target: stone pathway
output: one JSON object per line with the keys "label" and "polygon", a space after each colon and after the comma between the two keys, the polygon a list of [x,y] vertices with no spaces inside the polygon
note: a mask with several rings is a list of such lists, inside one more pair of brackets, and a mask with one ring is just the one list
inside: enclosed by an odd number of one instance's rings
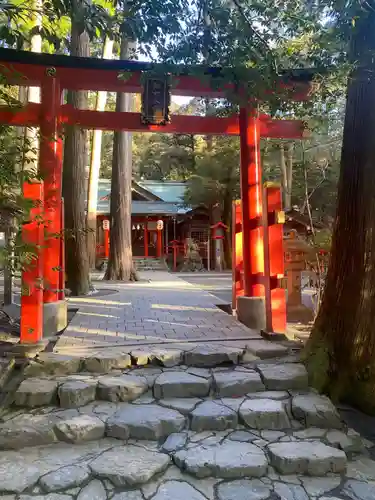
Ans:
{"label": "stone pathway", "polygon": [[133,284],[95,282],[95,286],[100,290],[118,291],[115,293],[97,297],[71,298],[68,305],[79,310],[59,340],[55,350],[59,352],[93,349],[98,346],[139,346],[162,345],[168,348],[176,345],[184,351],[187,343],[217,342],[222,343],[239,340],[242,347],[250,338],[259,339],[258,332],[252,332],[216,306],[220,300],[199,288],[180,279],[175,275],[164,272],[141,273],[141,281]]}
{"label": "stone pathway", "polygon": [[329,399],[310,390],[304,367],[286,353],[283,358],[262,360],[253,354],[253,360],[249,362],[250,352],[235,347],[212,350],[196,347],[172,363],[159,359],[159,366],[134,366],[134,360],[120,352],[109,357],[72,357],[46,352],[24,370],[24,379],[14,394],[14,404],[1,415],[0,432],[0,496],[9,500],[174,500],[178,499],[209,500],[317,500],[338,499],[369,500],[375,498],[375,462],[370,459],[368,450],[373,445],[343,423]]}
{"label": "stone pathway", "polygon": [[[370,458],[375,445],[344,424],[331,401],[309,388],[306,370],[298,361],[298,357],[282,345],[266,342],[236,323],[235,319],[216,309],[212,297],[171,277],[176,288],[171,292],[165,275],[157,278],[158,290],[145,283],[122,287],[118,293],[84,302],[81,311],[98,313],[97,335],[92,315],[77,314],[73,323],[57,344],[54,352],[43,352],[24,369],[22,381],[13,393],[13,404],[0,412],[0,497],[9,500],[353,500],[373,500],[375,496],[375,462]],[[158,323],[169,322],[168,332],[163,338],[160,324],[150,333],[142,333],[142,326],[127,330],[135,315],[143,326],[150,317]],[[112,336],[102,334],[106,310],[109,324],[116,313],[121,319],[116,329],[123,335],[117,345]],[[183,323],[186,334],[190,324],[194,325],[192,336],[181,342],[175,329],[169,327],[176,322]],[[90,322],[90,331],[76,337],[78,319],[82,328]],[[195,332],[202,325],[202,340]],[[234,340],[241,331],[242,340]],[[157,336],[160,342],[149,342]]]}

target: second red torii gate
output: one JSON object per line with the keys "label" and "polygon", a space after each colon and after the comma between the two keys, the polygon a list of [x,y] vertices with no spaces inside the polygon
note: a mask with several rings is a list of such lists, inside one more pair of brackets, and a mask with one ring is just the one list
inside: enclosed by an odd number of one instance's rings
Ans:
{"label": "second red torii gate", "polygon": [[[172,115],[170,123],[164,126],[153,126],[141,124],[141,114],[131,113],[101,112],[77,109],[61,104],[63,89],[126,92],[142,92],[142,73],[155,71],[157,65],[132,61],[105,61],[96,59],[33,53],[0,48],[0,74],[8,84],[41,87],[41,104],[30,103],[21,108],[0,107],[0,122],[18,126],[40,126],[41,131],[39,168],[44,177],[44,210],[47,228],[46,246],[49,251],[43,251],[39,258],[44,261],[42,275],[32,277],[44,281],[44,303],[53,303],[63,298],[61,290],[64,282],[63,252],[57,235],[62,232],[61,210],[62,148],[61,133],[63,125],[74,125],[92,129],[212,135],[239,135],[241,142],[241,181],[243,253],[244,257],[244,296],[257,297],[262,293],[259,283],[259,274],[264,272],[262,251],[263,245],[262,229],[262,175],[260,157],[260,141],[261,137],[295,139],[305,137],[305,125],[303,121],[283,120],[273,120],[265,115],[259,115],[254,108],[241,108],[239,116],[224,118]],[[196,77],[189,75],[189,68],[178,68],[179,77],[171,92],[176,95],[224,97],[231,84],[227,84],[222,88],[213,88]],[[311,70],[285,72],[274,82],[276,91],[288,86],[290,96],[297,100],[306,98],[310,91],[313,74]],[[42,336],[42,327],[39,313],[31,314],[21,315],[21,342],[38,342]],[[40,299],[40,290],[22,298],[22,305],[35,305]],[[220,68],[204,68],[207,74],[217,78]],[[123,78],[124,72],[128,72],[127,78]],[[36,268],[41,270],[40,261]]]}

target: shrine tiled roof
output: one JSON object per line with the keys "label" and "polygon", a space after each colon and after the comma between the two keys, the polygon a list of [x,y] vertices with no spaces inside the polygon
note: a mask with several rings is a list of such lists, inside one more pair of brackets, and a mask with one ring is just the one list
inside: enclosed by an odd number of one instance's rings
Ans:
{"label": "shrine tiled roof", "polygon": [[[138,186],[143,190],[147,191],[153,195],[157,199],[153,200],[132,200],[132,215],[145,215],[149,214],[160,215],[183,215],[192,209],[183,203],[183,197],[186,187],[184,183],[171,181],[167,182],[157,181],[146,181],[133,182],[133,188],[136,192]],[[99,179],[97,214],[108,214],[110,211],[110,195],[111,181],[108,179]]]}

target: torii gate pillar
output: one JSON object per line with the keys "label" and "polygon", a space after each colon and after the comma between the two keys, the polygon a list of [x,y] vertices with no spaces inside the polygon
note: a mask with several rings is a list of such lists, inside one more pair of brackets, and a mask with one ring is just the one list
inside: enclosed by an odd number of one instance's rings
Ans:
{"label": "torii gate pillar", "polygon": [[264,272],[264,261],[262,215],[262,176],[260,156],[260,126],[257,111],[246,108],[241,108],[239,117],[241,161],[240,166],[240,175],[242,210],[242,232],[244,297],[238,297],[237,312],[240,321],[252,328],[260,330],[265,328],[265,295],[262,280]]}
{"label": "torii gate pillar", "polygon": [[62,140],[59,121],[61,98],[61,92],[60,83],[53,68],[47,69],[44,79],[41,83],[41,106],[39,170],[44,180],[44,209],[45,243],[43,251],[43,263],[44,267],[43,280],[44,289],[43,298],[43,337],[54,335],[65,328],[67,324],[67,304],[64,298],[64,266],[61,240],[64,236],[62,232]]}

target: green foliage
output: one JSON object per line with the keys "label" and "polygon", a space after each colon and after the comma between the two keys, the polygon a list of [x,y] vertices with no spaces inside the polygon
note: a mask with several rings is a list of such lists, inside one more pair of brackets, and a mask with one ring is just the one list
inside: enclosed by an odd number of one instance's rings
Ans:
{"label": "green foliage", "polygon": [[185,201],[194,206],[204,206],[211,208],[217,205],[224,209],[224,202],[229,196],[230,202],[239,196],[239,142],[238,138],[226,137],[220,137],[213,142],[211,150],[204,149],[197,154],[196,163],[196,171],[189,180]]}

